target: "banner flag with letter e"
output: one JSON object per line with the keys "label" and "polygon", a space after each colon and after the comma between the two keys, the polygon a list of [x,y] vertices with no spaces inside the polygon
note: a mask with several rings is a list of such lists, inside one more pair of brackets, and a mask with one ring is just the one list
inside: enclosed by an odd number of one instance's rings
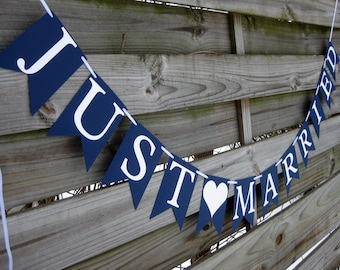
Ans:
{"label": "banner flag with letter e", "polygon": [[135,209],[137,208],[155,168],[157,165],[163,152],[161,148],[162,146],[161,142],[157,139],[144,127],[139,123],[136,125],[132,124],[124,138],[107,171],[102,181],[102,185],[108,184],[122,180],[128,179]]}
{"label": "banner flag with letter e", "polygon": [[196,168],[187,162],[183,160],[177,156],[173,156],[175,157],[169,159],[169,163],[165,172],[163,178],[150,218],[152,218],[170,208],[172,208],[178,224],[181,230],[183,225],[186,214],[190,201],[193,190],[197,179]]}
{"label": "banner flag with letter e", "polygon": [[123,108],[126,108],[122,102],[98,75],[96,79],[90,76],[84,83],[60,116],[57,121],[52,127],[48,133],[48,135],[66,136],[79,136],[81,137],[85,161],[87,170],[89,169],[100,152],[124,116]]}
{"label": "banner flag with letter e", "polygon": [[228,194],[228,180],[226,179],[214,176],[208,175],[208,178],[204,180],[204,182],[200,207],[198,221],[196,229],[196,234],[198,234],[200,230],[211,221],[212,221],[218,234],[220,234],[224,220],[225,213],[226,209]]}
{"label": "banner flag with letter e", "polygon": [[63,84],[83,63],[81,59],[83,52],[54,13],[52,18],[50,15],[46,14],[41,18],[0,53],[0,67],[24,73],[28,75],[31,114],[34,114]]}

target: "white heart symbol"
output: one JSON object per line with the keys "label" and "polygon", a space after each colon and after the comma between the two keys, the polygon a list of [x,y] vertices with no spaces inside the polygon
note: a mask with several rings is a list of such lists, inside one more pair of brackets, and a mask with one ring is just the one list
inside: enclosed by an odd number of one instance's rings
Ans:
{"label": "white heart symbol", "polygon": [[215,213],[226,200],[228,196],[228,188],[226,184],[224,183],[220,183],[217,187],[215,182],[211,180],[205,184],[203,191],[203,197],[207,205],[210,212],[212,218]]}

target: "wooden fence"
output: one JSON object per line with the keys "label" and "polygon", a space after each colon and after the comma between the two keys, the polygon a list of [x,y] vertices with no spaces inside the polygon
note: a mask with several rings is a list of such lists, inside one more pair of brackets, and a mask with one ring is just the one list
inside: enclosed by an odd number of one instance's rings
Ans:
{"label": "wooden fence", "polygon": [[[328,40],[335,1],[280,1],[276,0],[226,1],[208,1],[178,0],[171,4],[108,0],[48,0],[49,7],[55,12],[87,56],[90,64],[127,106],[131,114],[149,130],[172,152],[182,157],[194,156],[193,164],[207,173],[236,180],[258,174],[279,159],[298,133],[296,127],[304,121],[317,84]],[[296,200],[290,206],[250,229],[241,237],[214,252],[217,243],[231,235],[233,209],[229,203],[221,235],[217,234],[213,225],[208,225],[195,237],[195,233],[203,180],[198,179],[181,232],[171,211],[164,212],[153,219],[149,218],[164,172],[154,173],[137,210],[133,208],[128,182],[107,188],[94,190],[60,201],[60,194],[100,182],[128,128],[128,121],[123,121],[90,170],[86,172],[80,139],[75,137],[51,137],[45,135],[89,74],[87,68],[81,67],[34,116],[30,115],[27,76],[0,68],[0,165],[3,174],[5,202],[10,240],[14,259],[14,269],[170,269],[191,258],[193,269],[283,269],[289,266],[321,239],[330,236],[299,265],[300,269],[333,269],[340,264],[339,232],[340,194],[340,91],[332,93],[331,109],[324,107],[328,119],[322,122],[320,139],[313,133],[316,150],[311,152],[307,169],[300,163],[300,180],[294,180],[288,197],[282,179],[280,181],[280,205]],[[0,12],[0,52],[46,12],[37,0],[2,0]],[[338,12],[333,39],[334,47],[340,51],[340,12]],[[0,268],[5,270],[8,260],[1,231],[0,244]],[[230,150],[213,156],[211,151],[224,145],[241,145]],[[258,218],[263,213],[260,200],[258,206]]]}

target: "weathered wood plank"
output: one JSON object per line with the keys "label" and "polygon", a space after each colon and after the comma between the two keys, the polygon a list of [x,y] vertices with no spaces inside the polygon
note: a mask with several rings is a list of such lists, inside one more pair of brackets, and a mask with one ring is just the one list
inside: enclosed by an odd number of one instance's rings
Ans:
{"label": "weathered wood plank", "polygon": [[[154,175],[148,187],[137,211],[134,210],[128,184],[123,184],[93,192],[17,214],[8,218],[8,226],[15,259],[16,269],[44,268],[52,265],[56,268],[63,268],[124,244],[155,230],[175,222],[174,216],[169,210],[150,220],[149,216],[162,178],[162,172]],[[239,179],[254,174],[259,167],[262,171],[276,161],[293,140],[296,132],[291,132],[277,137],[213,157],[194,162],[194,166],[200,168],[203,172],[233,179]],[[338,145],[340,137],[338,126],[339,117],[334,117],[323,122],[323,139],[315,142],[317,151],[310,152],[310,158]],[[195,188],[187,214],[188,216],[198,211],[201,194],[202,182],[199,181]],[[6,262],[7,258],[4,251],[0,256],[0,262]],[[68,253],[63,252],[64,245],[68,245]],[[0,243],[2,249],[4,249],[3,243]]]}
{"label": "weathered wood plank", "polygon": [[[193,55],[160,56],[152,55],[145,56],[127,55],[100,55],[88,56],[89,62],[95,70],[113,90],[124,103],[132,115],[199,106],[206,104],[213,104],[246,98],[251,98],[312,89],[316,88],[323,60],[323,56],[271,56],[197,54]],[[1,135],[34,130],[41,128],[49,128],[58,117],[88,76],[88,71],[83,67],[62,86],[51,99],[49,104],[44,107],[33,117],[29,114],[29,106],[27,82],[26,77],[21,74],[2,69],[0,71],[0,87],[2,91],[2,97],[0,101],[0,117]]]}
{"label": "weathered wood plank", "polygon": [[316,190],[269,221],[253,230],[249,235],[238,240],[233,243],[228,247],[217,252],[192,268],[193,269],[226,269],[226,267],[233,269],[284,269],[292,264],[296,258],[302,255],[305,251],[319,240],[335,227],[340,226],[340,219],[337,217],[340,210],[340,198],[338,195],[340,191],[340,183],[339,185],[340,173],[336,177]]}
{"label": "weathered wood plank", "polygon": [[[281,129],[288,128],[294,125],[302,123],[305,119],[316,90],[312,90],[308,92],[300,92],[285,94],[262,98],[250,99],[252,126],[253,135],[258,136],[263,134]],[[323,101],[323,109],[326,116],[327,117],[340,113],[340,91],[335,91],[331,97],[331,110]]]}
{"label": "weathered wood plank", "polygon": [[[115,269],[168,269],[185,261],[207,250],[210,250],[210,246],[214,244],[231,233],[233,212],[233,206],[229,202],[226,214],[225,221],[220,235],[217,234],[212,224],[208,226],[197,235],[194,236],[198,217],[196,213],[186,218],[183,229],[179,232],[177,224],[172,224],[128,243],[73,266],[68,270],[87,269],[102,269],[106,268]],[[340,146],[338,146],[336,151],[330,150],[319,155],[309,160],[308,168],[302,168],[300,172],[300,181],[293,181],[289,196],[285,196],[286,190],[283,179],[280,179],[279,183],[280,205],[311,188],[316,185],[323,179],[327,179],[333,174],[339,172],[340,168],[340,162],[335,162],[335,167],[332,172],[328,166],[324,166],[335,156],[340,159]],[[258,214],[262,212],[261,201],[261,197],[258,195]],[[128,250],[134,250],[133,254],[126,252]],[[276,207],[272,203],[272,208]]]}
{"label": "weathered wood plank", "polygon": [[[132,53],[136,54],[151,53],[158,54],[189,53],[197,51],[209,51],[230,52],[230,43],[228,38],[228,24],[226,14],[216,14],[204,11],[197,11],[178,7],[174,8],[164,5],[146,5],[133,1],[78,1],[74,0],[68,1],[50,0],[46,2],[66,27],[80,47],[86,53]],[[4,48],[45,13],[44,9],[38,0],[19,1],[3,0],[0,15],[0,51]]]}
{"label": "weathered wood plank", "polygon": [[296,268],[301,270],[306,269],[304,270],[315,269],[330,269],[328,270],[335,269],[340,265],[340,227],[338,227],[327,239],[310,254],[306,257],[304,259]]}
{"label": "weathered wood plank", "polygon": [[[191,0],[175,0],[171,3],[174,3],[196,7],[202,7],[231,12],[255,15],[290,21],[294,21],[308,23],[318,25],[330,26],[332,22],[332,16],[335,4],[334,1],[329,0],[315,1],[311,1],[295,0],[287,2],[283,2],[279,0],[272,1],[270,0],[241,1],[233,2],[235,1],[212,0],[205,1]],[[335,22],[336,27],[340,27],[340,21]],[[340,11],[337,9],[337,17],[340,17]]]}
{"label": "weathered wood plank", "polygon": [[[231,53],[231,48],[227,19],[229,15],[213,12],[160,5],[147,5],[130,1],[101,1],[97,3],[89,1],[61,1],[51,0],[47,2],[68,29],[85,53],[135,53],[139,54],[150,53],[159,54],[190,53],[200,51],[224,52]],[[324,50],[328,40],[330,20],[326,27],[320,27],[296,23],[288,23],[281,20],[264,18],[253,16],[246,16],[242,19],[246,53],[257,54],[324,54]],[[41,17],[45,12],[39,1],[32,0],[23,2],[4,0],[0,15],[0,50],[4,48],[31,25]],[[333,44],[339,44],[340,32],[336,30],[333,36]],[[315,13],[331,17],[331,14],[319,10]],[[242,9],[236,11],[242,13]]]}
{"label": "weathered wood plank", "polygon": [[[289,22],[279,20],[254,16],[242,16],[242,22],[245,52],[251,54],[268,54],[315,55],[321,55],[325,54],[328,44],[330,28],[328,27],[318,27],[314,25],[299,23],[287,23]],[[334,30],[332,41],[335,44],[339,44],[340,40],[340,33],[338,29]]]}

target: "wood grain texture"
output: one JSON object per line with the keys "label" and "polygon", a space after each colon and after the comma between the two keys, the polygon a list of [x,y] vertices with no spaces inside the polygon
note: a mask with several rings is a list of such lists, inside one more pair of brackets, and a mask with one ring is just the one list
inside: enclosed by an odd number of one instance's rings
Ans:
{"label": "wood grain texture", "polygon": [[246,237],[240,239],[228,247],[217,252],[192,268],[193,269],[284,269],[294,262],[294,260],[304,253],[306,249],[314,244],[334,228],[338,227],[340,223],[338,216],[340,209],[340,199],[338,195],[340,188],[339,182],[340,176],[338,173],[333,179],[314,191],[297,203],[292,205],[269,222],[257,227]]}
{"label": "wood grain texture", "polygon": [[[128,185],[127,183],[93,192],[37,208],[8,217],[8,225],[12,243],[16,269],[43,269],[52,265],[56,268],[63,268],[117,247],[158,229],[175,222],[171,211],[167,211],[149,221],[149,217],[163,174],[158,173],[153,176],[137,211],[134,209]],[[296,132],[291,132],[277,137],[229,152],[194,162],[193,165],[206,173],[229,178],[235,180],[254,175],[257,169],[263,170],[272,164],[273,160],[277,160],[284,151],[293,140]],[[310,158],[339,145],[340,131],[336,124],[340,117],[334,117],[323,122],[323,140],[315,142],[317,151],[310,152]],[[188,217],[198,211],[203,182],[199,181],[195,188],[187,214]],[[0,263],[8,261],[3,252],[0,256]],[[69,247],[68,252],[64,252],[65,245]],[[74,179],[67,178],[67,182]],[[4,249],[3,242],[0,246]],[[230,192],[231,197],[234,192]]]}
{"label": "wood grain texture", "polygon": [[[48,4],[50,8],[62,22],[85,54],[108,53],[125,53],[142,54],[147,53],[162,54],[189,53],[197,51],[209,51],[230,52],[227,16],[223,14],[216,14],[204,11],[198,11],[177,7],[176,8],[163,5],[145,5],[132,0],[126,1],[85,1],[49,0]],[[20,1],[3,0],[0,15],[0,49],[4,48],[36,21],[46,13],[39,1],[29,0],[24,2]]]}
{"label": "wood grain texture", "polygon": [[[232,49],[228,19],[229,15],[201,10],[139,3],[132,1],[63,1],[51,0],[47,2],[67,28],[83,51],[87,54],[112,53],[144,54],[148,53],[159,54],[182,54],[205,51],[230,53]],[[237,10],[233,11],[242,15],[242,20],[245,50],[247,54],[324,54],[328,39],[332,13],[325,12],[324,8],[332,8],[328,5],[314,11],[317,17],[327,16],[328,22],[324,27],[299,23],[288,23],[284,20],[277,18],[260,17],[249,15],[247,11]],[[3,5],[0,14],[0,51],[4,48],[42,16],[45,12],[39,1],[31,0],[23,2],[18,0],[13,1],[3,0]],[[339,44],[340,33],[336,28],[333,37],[333,44]],[[249,3],[243,2],[238,5],[251,6],[254,2]],[[302,5],[316,5],[312,1]],[[220,1],[206,1],[204,3],[216,3]],[[235,5],[235,3],[227,3],[227,5]]]}
{"label": "wood grain texture", "polygon": [[[210,250],[210,246],[216,243],[230,234],[232,226],[233,206],[229,201],[226,213],[224,224],[220,236],[215,230],[214,226],[210,223],[199,234],[195,235],[195,232],[198,214],[194,214],[186,218],[183,228],[180,232],[176,223],[171,224],[130,242],[73,266],[68,269],[70,270],[85,269],[89,268],[94,269],[102,269],[106,268],[115,269],[168,269],[200,254],[207,250]],[[296,196],[312,188],[320,182],[320,179],[327,179],[333,175],[340,171],[340,163],[338,160],[334,162],[334,168],[332,171],[330,166],[325,166],[325,164],[329,164],[331,159],[340,159],[340,145],[335,148],[321,154],[309,160],[308,168],[300,168],[300,181],[293,181],[289,196],[285,196],[286,190],[283,179],[280,178],[279,183],[280,205],[290,200]],[[258,192],[257,202],[258,204],[258,217],[262,213],[261,198]],[[128,253],[127,250],[134,250],[134,253]],[[273,203],[270,210],[276,207]],[[166,253],[166,259],[163,258]]]}
{"label": "wood grain texture", "polygon": [[[174,0],[173,3],[197,7],[201,7],[232,12],[248,14],[274,18],[289,21],[294,21],[319,25],[330,26],[332,22],[332,15],[334,11],[335,2],[330,0],[314,1],[310,1],[296,0],[287,2],[283,2],[278,0],[272,1],[271,0],[241,1],[233,2],[235,1],[211,0],[206,1],[192,0]],[[340,21],[336,22],[336,27],[340,27]],[[337,12],[337,18],[340,15],[339,10]]]}
{"label": "wood grain texture", "polygon": [[[130,55],[94,55],[88,56],[88,61],[96,71],[124,103],[132,115],[178,109],[184,109],[195,106],[214,104],[236,100],[243,98],[252,98],[315,89],[320,73],[320,68],[323,62],[323,56],[269,56],[196,54],[194,55],[180,55],[166,56],[148,55],[144,56]],[[32,117],[29,111],[29,103],[27,79],[21,74],[6,70],[0,70],[0,87],[2,91],[2,97],[0,101],[0,117],[1,135],[47,128],[53,124],[87,78],[90,73],[82,66],[53,96],[48,103],[44,106]]]}
{"label": "wood grain texture", "polygon": [[296,269],[302,270],[315,269],[336,269],[340,264],[340,227],[339,227],[333,231],[327,239],[310,254],[298,265]]}

